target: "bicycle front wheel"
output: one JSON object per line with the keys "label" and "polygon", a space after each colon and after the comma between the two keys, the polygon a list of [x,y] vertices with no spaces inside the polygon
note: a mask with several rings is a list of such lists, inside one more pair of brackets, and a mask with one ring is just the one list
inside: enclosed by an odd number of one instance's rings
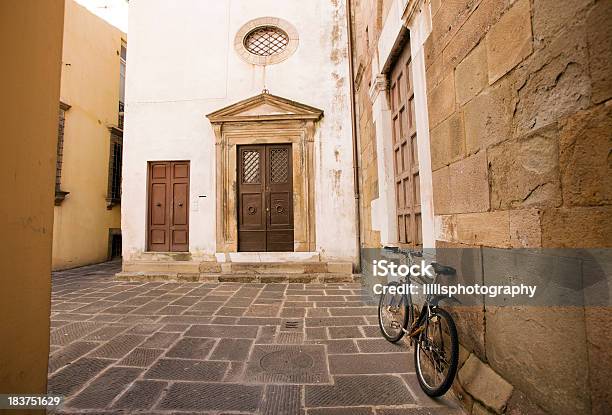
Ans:
{"label": "bicycle front wheel", "polygon": [[451,386],[457,371],[458,361],[458,338],[455,323],[448,312],[439,308],[433,308],[427,322],[424,322],[425,328],[418,336],[414,351],[415,367],[418,380],[421,387],[428,396],[437,397],[446,393]]}
{"label": "bicycle front wheel", "polygon": [[[379,301],[378,314],[379,325],[382,333],[386,340],[393,343],[399,341],[403,336],[408,323],[409,313],[409,307],[405,296],[401,294],[391,294],[385,291],[381,296]],[[399,282],[390,282],[387,286],[398,286]]]}

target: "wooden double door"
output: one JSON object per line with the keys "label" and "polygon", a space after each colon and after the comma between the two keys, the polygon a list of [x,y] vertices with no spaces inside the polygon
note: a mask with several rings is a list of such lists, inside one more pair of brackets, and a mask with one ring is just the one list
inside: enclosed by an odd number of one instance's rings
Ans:
{"label": "wooden double door", "polygon": [[268,144],[266,145],[249,145],[239,146],[237,151],[238,215],[238,251],[265,252],[294,251],[293,181],[292,176],[292,151],[291,144]]}
{"label": "wooden double door", "polygon": [[148,205],[147,238],[147,250],[157,252],[189,252],[189,181],[190,165],[188,161],[157,161],[148,163]]}
{"label": "wooden double door", "polygon": [[408,42],[390,71],[390,95],[393,132],[393,155],[396,202],[396,211],[398,234],[398,244],[416,249],[422,247],[422,226],[420,184],[420,170],[419,166],[415,107],[410,44]]}

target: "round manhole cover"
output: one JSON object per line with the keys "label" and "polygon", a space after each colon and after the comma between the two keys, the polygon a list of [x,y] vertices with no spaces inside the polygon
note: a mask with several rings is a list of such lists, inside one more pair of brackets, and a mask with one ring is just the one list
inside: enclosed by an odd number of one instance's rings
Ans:
{"label": "round manhole cover", "polygon": [[271,373],[290,374],[310,369],[313,366],[314,362],[313,358],[308,354],[300,351],[291,351],[285,350],[283,351],[277,351],[264,355],[260,360],[261,367],[266,371]]}

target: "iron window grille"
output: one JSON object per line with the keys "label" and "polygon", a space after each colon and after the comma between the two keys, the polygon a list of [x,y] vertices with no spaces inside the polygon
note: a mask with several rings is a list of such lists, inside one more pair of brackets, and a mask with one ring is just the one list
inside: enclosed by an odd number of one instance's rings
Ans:
{"label": "iron window grille", "polygon": [[118,125],[119,129],[123,130],[124,128],[124,109],[125,107],[124,102],[120,101],[119,103],[118,110]]}
{"label": "iron window grille", "polygon": [[252,184],[260,184],[260,155],[258,151],[245,150],[243,153],[243,183]]}
{"label": "iron window grille", "polygon": [[270,166],[270,178],[272,183],[286,183],[288,180],[289,169],[288,168],[288,150],[285,148],[281,148],[277,149],[272,149],[270,153],[270,159],[271,157]]}
{"label": "iron window grille", "polygon": [[124,127],[124,112],[125,92],[126,82],[127,48],[127,44],[123,39],[121,43],[120,54],[120,75],[119,96],[118,119],[118,126],[122,131]]}
{"label": "iron window grille", "polygon": [[66,112],[70,107],[70,105],[60,102],[59,111],[58,136],[56,154],[56,163],[55,186],[55,205],[58,206],[62,203],[66,196],[70,193],[61,189],[61,181],[63,162],[64,141],[65,119]]}
{"label": "iron window grille", "polygon": [[245,36],[244,43],[245,48],[252,54],[260,56],[271,56],[280,53],[286,49],[289,42],[289,36],[284,31],[277,27],[273,26],[265,26],[254,29]]}
{"label": "iron window grille", "polygon": [[122,143],[123,131],[117,128],[111,127],[109,165],[107,201],[107,209],[112,209],[113,206],[120,203],[121,199],[122,166]]}

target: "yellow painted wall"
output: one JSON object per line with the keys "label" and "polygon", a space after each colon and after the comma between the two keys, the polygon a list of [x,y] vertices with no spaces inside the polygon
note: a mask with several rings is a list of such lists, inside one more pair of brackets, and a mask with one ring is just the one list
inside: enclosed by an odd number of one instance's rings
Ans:
{"label": "yellow painted wall", "polygon": [[61,100],[72,107],[66,112],[61,190],[70,192],[60,206],[55,207],[53,251],[53,268],[57,270],[106,261],[108,254],[109,228],[120,228],[120,206],[116,205],[109,211],[106,206],[110,144],[110,133],[107,126],[117,124],[120,74],[120,53],[121,40],[126,38],[122,32],[71,0],[66,0],[61,91]]}
{"label": "yellow painted wall", "polygon": [[52,242],[55,162],[64,4],[63,0],[20,0],[16,1],[0,1],[0,48],[3,58],[0,67],[0,85],[2,92],[0,103],[0,124],[2,128],[0,159],[0,173],[3,180],[0,198],[0,305],[0,393],[44,393],[46,389],[49,340],[51,250]]}

